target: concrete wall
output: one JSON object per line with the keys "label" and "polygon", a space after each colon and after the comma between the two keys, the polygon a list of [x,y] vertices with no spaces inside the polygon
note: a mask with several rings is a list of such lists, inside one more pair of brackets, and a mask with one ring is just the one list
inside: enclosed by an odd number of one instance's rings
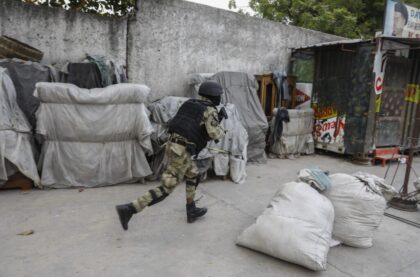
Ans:
{"label": "concrete wall", "polygon": [[43,62],[50,63],[62,63],[66,61],[78,61],[85,58],[85,53],[100,54],[104,54],[124,64],[126,61],[126,49],[127,23],[126,19],[115,19],[82,13],[65,11],[61,9],[36,6],[31,4],[27,4],[14,0],[0,0],[0,35],[6,35],[12,37],[30,45],[44,52],[44,57]]}
{"label": "concrete wall", "polygon": [[245,71],[253,74],[271,71],[278,68],[287,68],[290,54],[290,48],[331,40],[342,39],[331,35],[265,20],[250,17],[231,12],[189,2],[177,0],[139,0],[137,17],[129,23],[128,71],[131,81],[148,84],[152,89],[153,99],[157,99],[165,95],[185,95],[187,91],[187,77],[189,73],[204,72],[216,72],[224,70],[235,71]]}
{"label": "concrete wall", "polygon": [[43,62],[61,64],[67,61],[78,61],[84,58],[86,53],[103,54],[128,66],[129,81],[144,83],[152,88],[152,101],[167,95],[186,95],[188,88],[187,82],[189,74],[198,72],[243,71],[253,74],[267,72],[280,68],[287,68],[291,48],[325,41],[341,39],[338,37],[305,29],[241,15],[236,13],[180,0],[138,0],[138,14],[129,20],[122,18],[111,18],[26,4],[16,0],[0,0],[0,35],[7,35],[40,49],[45,53]]}

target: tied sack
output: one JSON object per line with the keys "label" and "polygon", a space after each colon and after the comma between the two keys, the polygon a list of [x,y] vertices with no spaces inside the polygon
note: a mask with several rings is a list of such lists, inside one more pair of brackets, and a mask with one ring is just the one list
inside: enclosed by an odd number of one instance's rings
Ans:
{"label": "tied sack", "polygon": [[327,256],[330,247],[330,243],[334,218],[334,210],[332,204],[328,199],[306,184],[302,183],[291,182],[283,185],[281,189],[277,192],[264,212],[257,219],[256,223],[247,228],[237,239],[237,244],[269,255],[286,261],[300,265],[315,271],[326,270]]}
{"label": "tied sack", "polygon": [[386,201],[378,189],[370,187],[374,184],[365,181],[361,178],[345,174],[334,174],[330,176],[331,184],[331,188],[325,191],[324,195],[330,199],[334,207],[335,213],[335,218],[333,230],[333,237],[347,245],[355,247],[366,248],[373,246],[373,233],[378,227],[382,220],[386,205]]}

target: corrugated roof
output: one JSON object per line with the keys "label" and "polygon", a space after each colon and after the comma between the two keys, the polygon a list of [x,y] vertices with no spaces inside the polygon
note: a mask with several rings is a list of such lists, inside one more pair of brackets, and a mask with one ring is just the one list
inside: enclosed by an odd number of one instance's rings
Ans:
{"label": "corrugated roof", "polygon": [[346,39],[348,40],[344,40],[334,41],[324,42],[316,44],[305,46],[294,48],[293,48],[294,50],[301,49],[315,48],[319,47],[336,45],[345,44],[353,44],[357,43],[370,41],[371,40],[355,39]]}
{"label": "corrugated roof", "polygon": [[380,38],[386,39],[394,41],[405,44],[410,45],[420,45],[420,39],[418,38],[408,38],[398,37],[390,36],[386,36],[382,35],[384,36],[380,36]]}
{"label": "corrugated roof", "polygon": [[[305,49],[316,48],[320,47],[337,45],[350,44],[355,44],[363,42],[368,42],[372,40],[360,39],[348,39],[346,40],[342,40],[325,42],[304,46],[295,48],[291,48],[294,50]],[[420,39],[418,38],[408,38],[389,36],[381,36],[378,38],[381,38],[390,40],[410,45],[420,45]]]}

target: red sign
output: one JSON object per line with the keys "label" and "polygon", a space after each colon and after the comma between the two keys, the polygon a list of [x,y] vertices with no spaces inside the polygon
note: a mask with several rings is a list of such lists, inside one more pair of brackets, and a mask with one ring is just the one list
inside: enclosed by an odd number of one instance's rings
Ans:
{"label": "red sign", "polygon": [[383,78],[384,74],[382,73],[378,73],[376,74],[375,83],[375,93],[378,95],[382,93],[383,85]]}

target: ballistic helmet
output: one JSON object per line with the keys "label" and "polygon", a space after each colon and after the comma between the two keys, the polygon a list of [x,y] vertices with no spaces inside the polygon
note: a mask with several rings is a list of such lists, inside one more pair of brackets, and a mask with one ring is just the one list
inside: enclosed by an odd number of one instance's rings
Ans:
{"label": "ballistic helmet", "polygon": [[199,88],[198,94],[205,97],[212,96],[219,96],[223,94],[223,89],[219,83],[212,81],[206,81],[202,83]]}

